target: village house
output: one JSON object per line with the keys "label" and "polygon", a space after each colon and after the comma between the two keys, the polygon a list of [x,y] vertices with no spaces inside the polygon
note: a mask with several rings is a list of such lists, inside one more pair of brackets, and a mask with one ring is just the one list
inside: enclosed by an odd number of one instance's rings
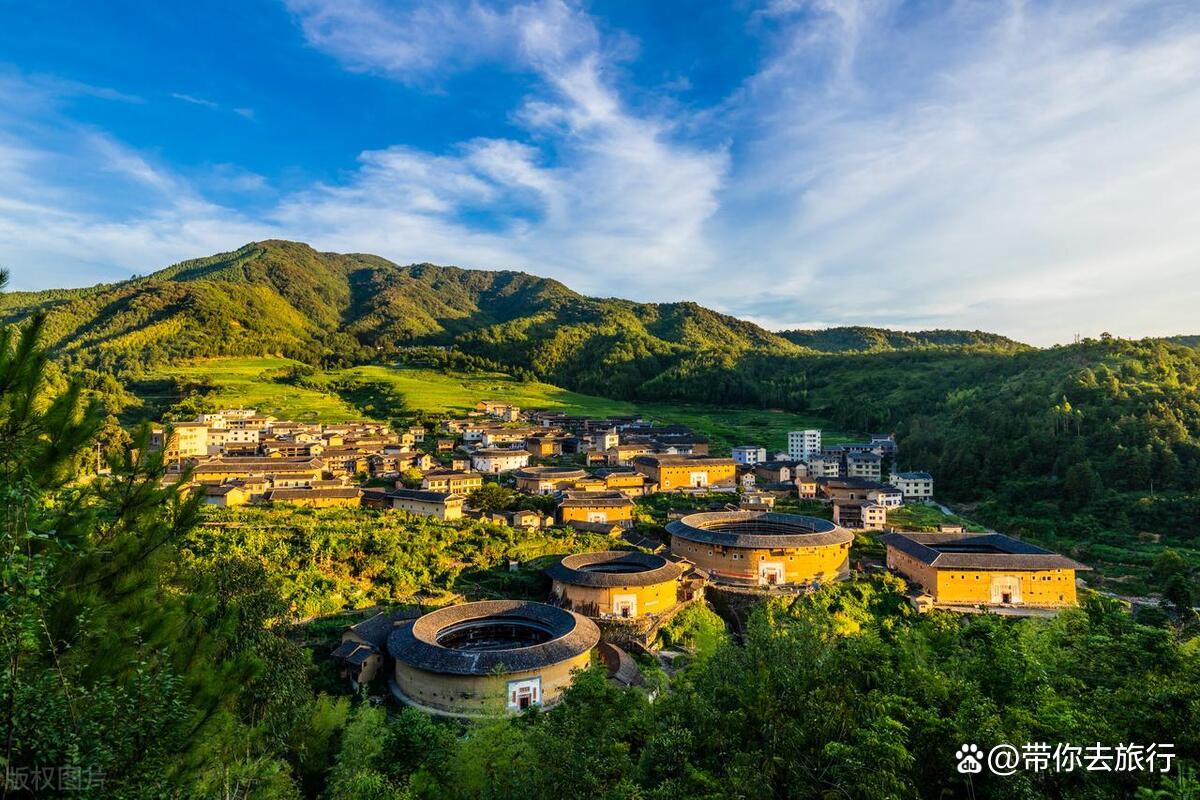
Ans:
{"label": "village house", "polygon": [[203,485],[205,504],[224,507],[234,507],[244,505],[250,501],[250,493],[243,487],[231,484],[217,485]]}
{"label": "village house", "polygon": [[766,484],[787,483],[795,478],[796,463],[789,461],[765,461],[754,465],[754,474],[757,482]]}
{"label": "village house", "polygon": [[[253,433],[258,450],[262,455],[270,457],[297,458],[304,458],[320,456],[326,448],[322,443],[309,441],[294,441],[287,439],[273,438],[258,442],[258,432],[239,432],[232,431],[228,433]],[[222,452],[230,446],[227,442],[223,447]]]}
{"label": "village house", "polygon": [[381,612],[368,619],[351,626],[343,632],[340,644],[330,655],[339,663],[339,676],[351,682],[352,688],[356,690],[370,683],[378,672],[383,663],[383,654],[389,634],[399,625],[405,624],[419,616],[419,611],[406,609],[392,612]]}
{"label": "village house", "polygon": [[650,479],[664,492],[690,488],[733,488],[736,484],[736,465],[733,459],[701,456],[645,454],[633,458],[633,468]]}
{"label": "village house", "polygon": [[816,478],[824,477],[835,478],[842,476],[842,463],[840,457],[829,455],[814,455],[804,461],[808,475]]}
{"label": "village house", "polygon": [[865,501],[875,501],[881,494],[888,495],[889,491],[894,493],[894,488],[880,483],[860,478],[816,478],[818,496],[832,502],[840,502],[860,500]]}
{"label": "village house", "polygon": [[319,508],[330,507],[359,507],[362,491],[357,487],[324,487],[317,488],[271,489],[262,497],[265,503],[283,503],[305,507]]}
{"label": "village house", "polygon": [[574,521],[597,523],[615,523],[625,527],[632,527],[633,501],[620,492],[614,491],[590,492],[566,491],[558,506],[558,517],[560,522],[569,523]]}
{"label": "village house", "polygon": [[370,458],[372,454],[356,448],[342,447],[329,447],[322,454],[322,459],[325,463],[327,471],[333,474],[351,474],[368,473],[370,469]]}
{"label": "village house", "polygon": [[312,481],[321,479],[325,466],[321,459],[295,459],[252,457],[218,457],[199,462],[193,469],[193,477],[197,482],[220,484],[240,478],[272,476],[275,487],[308,485]]}
{"label": "village house", "polygon": [[615,428],[610,428],[600,431],[596,431],[591,434],[591,444],[593,449],[599,451],[605,451],[617,447],[620,442],[620,436],[618,432]]}
{"label": "village house", "polygon": [[629,497],[643,496],[652,493],[656,488],[653,483],[642,474],[632,470],[599,470],[594,477],[602,479],[604,489],[619,491]]}
{"label": "village house", "polygon": [[608,448],[605,452],[607,464],[611,466],[627,466],[631,465],[635,457],[651,452],[650,445],[643,443],[624,443]]}
{"label": "village house", "polygon": [[765,448],[752,445],[745,445],[732,448],[731,454],[734,461],[740,465],[753,466],[758,464],[767,460],[767,453]]}
{"label": "village house", "polygon": [[528,436],[524,441],[524,447],[533,457],[546,458],[562,455],[563,450],[563,439],[557,434],[551,433]]}
{"label": "village house", "polygon": [[423,477],[421,488],[427,491],[441,492],[460,495],[466,495],[481,488],[483,480],[481,473],[456,470],[438,470],[426,473]]}
{"label": "village house", "polygon": [[462,496],[445,492],[403,489],[396,489],[386,494],[391,508],[405,511],[414,515],[432,517],[442,520],[456,520],[462,518],[464,500]]}
{"label": "village house", "polygon": [[454,450],[456,445],[456,439],[440,438],[436,440],[435,448],[437,452],[449,452]]}
{"label": "village house", "polygon": [[892,485],[899,489],[903,496],[905,502],[932,500],[933,496],[933,478],[930,473],[923,471],[913,471],[911,472],[896,472],[891,474],[889,480]]}
{"label": "village house", "polygon": [[497,474],[514,470],[527,466],[529,462],[530,455],[526,450],[492,449],[481,449],[474,451],[470,454],[472,469],[482,473]]}
{"label": "village house", "polygon": [[897,532],[884,535],[887,566],[921,588],[934,606],[1017,606],[1058,608],[1076,605],[1076,573],[1089,568],[1070,559],[1039,547],[999,533],[970,534]]}
{"label": "village house", "polygon": [[521,446],[530,435],[537,435],[537,429],[521,428],[500,428],[482,431],[479,441],[480,445],[485,448],[496,448],[508,446]]}
{"label": "village house", "polygon": [[802,499],[815,499],[818,495],[818,488],[817,479],[813,477],[803,476],[794,479],[795,486],[796,484],[798,497]]}
{"label": "village house", "polygon": [[515,471],[516,486],[518,490],[528,492],[532,494],[552,494],[574,485],[587,477],[587,473],[581,469],[569,467],[550,467],[528,466]]}
{"label": "village house", "polygon": [[521,510],[507,511],[503,510],[489,513],[487,517],[493,521],[501,523],[516,529],[536,530],[553,524],[553,518],[544,516],[537,511],[529,510]]}
{"label": "village house", "polygon": [[887,521],[887,508],[875,502],[868,500],[845,500],[833,502],[833,521],[845,529],[883,530]]}
{"label": "village house", "polygon": [[845,476],[853,478],[861,478],[878,482],[881,478],[882,458],[873,452],[847,452],[845,459]]}
{"label": "village house", "polygon": [[180,422],[172,425],[169,438],[166,428],[158,427],[151,430],[149,445],[151,449],[161,450],[165,461],[177,461],[182,459],[208,456],[208,426],[202,423]]}

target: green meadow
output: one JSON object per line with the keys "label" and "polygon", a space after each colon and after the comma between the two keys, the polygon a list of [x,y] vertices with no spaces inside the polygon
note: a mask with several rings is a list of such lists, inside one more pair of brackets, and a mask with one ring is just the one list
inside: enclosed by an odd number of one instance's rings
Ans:
{"label": "green meadow", "polygon": [[558,409],[574,415],[598,416],[640,413],[660,422],[685,424],[709,437],[714,452],[724,453],[737,444],[759,444],[773,451],[786,448],[786,431],[812,427],[825,428],[825,441],[838,442],[853,438],[844,432],[829,430],[825,421],[804,415],[771,410],[629,403],[575,392],[542,382],[518,380],[502,373],[450,373],[411,367],[363,366],[319,373],[303,387],[274,380],[283,370],[301,364],[290,359],[274,357],[231,357],[199,360],[171,367],[151,377],[162,379],[180,376],[212,386],[211,401],[223,407],[248,406],[280,418],[331,422],[365,416],[363,412],[343,398],[334,387],[348,381],[388,385],[404,399],[404,410],[451,414],[466,413],[481,399],[497,399],[524,407]]}

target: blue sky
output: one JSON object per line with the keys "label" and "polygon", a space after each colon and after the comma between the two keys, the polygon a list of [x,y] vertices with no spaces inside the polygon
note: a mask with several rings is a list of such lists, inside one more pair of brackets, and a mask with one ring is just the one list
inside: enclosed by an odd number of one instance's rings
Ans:
{"label": "blue sky", "polygon": [[644,300],[692,300],[778,328],[848,324],[989,329],[1043,345],[1105,330],[1125,336],[1200,333],[1200,11],[1195,2],[888,2],[884,0],[736,0],[725,4],[653,2],[304,0],[185,3],[0,2],[0,260],[18,290],[112,281],[268,237],[300,239],[326,250],[373,252],[397,261],[518,269],[558,278],[579,291]]}

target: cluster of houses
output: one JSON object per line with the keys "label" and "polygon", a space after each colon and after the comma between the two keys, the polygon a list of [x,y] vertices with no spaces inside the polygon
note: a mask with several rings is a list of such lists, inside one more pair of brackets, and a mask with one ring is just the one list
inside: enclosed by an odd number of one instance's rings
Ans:
{"label": "cluster of houses", "polygon": [[826,500],[832,505],[835,522],[846,528],[883,529],[886,525],[888,510],[908,503],[933,501],[933,476],[925,471],[896,471],[895,466],[899,452],[894,434],[871,434],[865,442],[822,445],[822,432],[817,429],[788,432],[787,451],[770,454],[758,445],[746,445],[733,448],[732,457],[738,467],[741,485],[746,489],[763,492],[794,491],[800,498]]}
{"label": "cluster of houses", "polygon": [[[236,506],[251,503],[286,503],[311,507],[364,506],[395,509],[443,520],[483,517],[525,529],[567,524],[586,530],[615,534],[633,525],[634,498],[657,492],[736,492],[740,510],[768,511],[781,496],[830,502],[835,522],[845,528],[883,529],[889,508],[933,499],[933,478],[926,472],[894,472],[898,448],[891,434],[871,435],[866,442],[823,446],[819,429],[788,433],[788,451],[769,454],[760,446],[735,446],[730,457],[710,455],[708,440],[684,425],[660,425],[640,416],[586,417],[550,410],[524,410],[506,402],[484,400],[465,416],[445,419],[431,429],[419,424],[397,432],[377,421],[349,421],[336,424],[280,420],[252,409],[229,409],[203,414],[194,420],[152,430],[151,443],[173,467],[172,480],[186,474],[211,505]],[[467,506],[468,495],[482,487],[485,477],[512,483],[519,492],[554,496],[558,502],[553,516],[533,510],[484,511]],[[888,468],[888,482],[881,481],[885,464]]]}

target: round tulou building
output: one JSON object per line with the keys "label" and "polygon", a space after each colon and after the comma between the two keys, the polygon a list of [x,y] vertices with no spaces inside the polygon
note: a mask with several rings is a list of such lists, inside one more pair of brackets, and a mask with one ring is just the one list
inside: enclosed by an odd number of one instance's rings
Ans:
{"label": "round tulou building", "polygon": [[528,466],[515,471],[517,489],[535,494],[551,494],[571,486],[576,482],[589,477],[583,469],[568,467],[543,466]]}
{"label": "round tulou building", "polygon": [[827,520],[807,516],[755,511],[730,511],[691,514],[668,524],[666,529],[671,537],[671,552],[690,561],[708,573],[713,582],[747,586],[765,586],[780,585],[807,586],[827,583],[846,578],[849,572],[849,550],[854,537],[852,533]]}
{"label": "round tulou building", "polygon": [[681,578],[685,568],[659,555],[632,551],[601,551],[566,556],[546,570],[552,581],[553,598],[563,607],[592,618],[634,618],[665,612],[678,602]]}
{"label": "round tulou building", "polygon": [[522,711],[533,705],[551,706],[572,681],[572,671],[589,665],[591,652],[601,637],[595,623],[572,611],[531,601],[498,600],[462,604],[438,609],[391,633],[388,642],[389,653],[395,661],[395,686],[405,702],[441,714],[490,715]]}

